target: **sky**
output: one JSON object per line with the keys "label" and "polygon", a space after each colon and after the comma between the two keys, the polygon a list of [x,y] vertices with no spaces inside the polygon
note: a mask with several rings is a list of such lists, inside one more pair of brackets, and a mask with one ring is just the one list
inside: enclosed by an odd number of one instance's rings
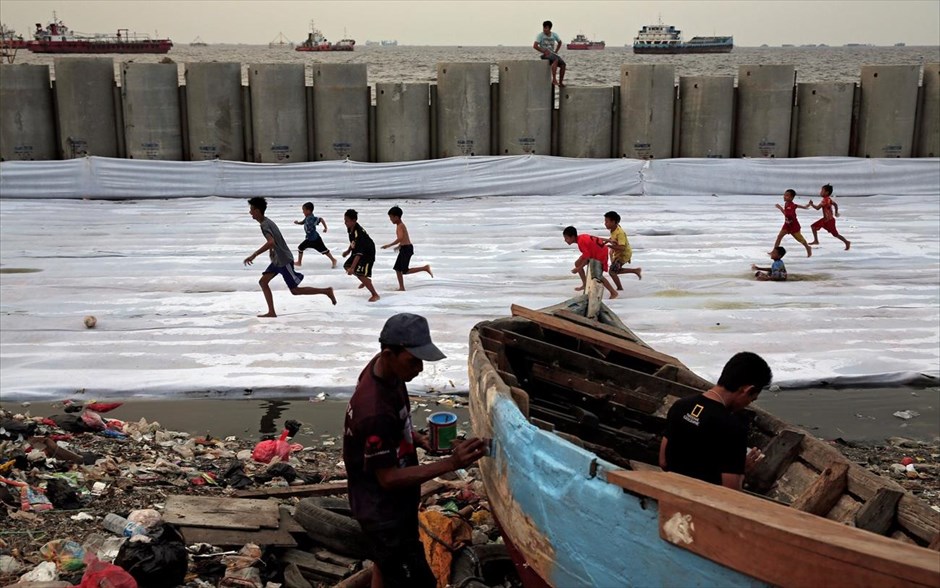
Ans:
{"label": "sky", "polygon": [[445,1],[344,0],[340,1],[266,0],[5,0],[0,5],[0,21],[24,35],[32,31],[36,22],[48,23],[54,11],[75,32],[102,33],[124,28],[187,43],[198,36],[208,43],[266,44],[280,33],[295,41],[305,38],[312,19],[328,38],[351,37],[361,43],[367,40],[394,39],[405,45],[528,46],[540,30],[542,20],[553,20],[555,31],[566,41],[580,33],[617,47],[631,41],[640,27],[661,20],[682,30],[687,38],[697,35],[733,35],[738,46],[823,43],[834,46],[849,43],[940,45],[940,0],[859,0],[845,1],[805,0],[562,1],[493,1],[479,0]]}

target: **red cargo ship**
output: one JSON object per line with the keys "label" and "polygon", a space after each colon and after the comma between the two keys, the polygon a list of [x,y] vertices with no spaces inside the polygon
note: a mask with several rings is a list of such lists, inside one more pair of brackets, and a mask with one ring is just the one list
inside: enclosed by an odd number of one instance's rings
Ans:
{"label": "red cargo ship", "polygon": [[57,19],[54,14],[52,21],[44,28],[37,22],[32,41],[27,42],[26,48],[35,53],[65,53],[80,54],[117,53],[121,54],[132,53],[166,54],[174,44],[168,39],[151,39],[147,36],[129,33],[128,29],[118,29],[115,35],[104,34],[84,35],[70,30],[62,21]]}
{"label": "red cargo ship", "polygon": [[577,34],[575,38],[565,46],[569,50],[603,50],[606,46],[604,41],[592,41],[582,34]]}
{"label": "red cargo ship", "polygon": [[353,39],[345,38],[336,43],[330,43],[320,31],[314,27],[312,21],[310,26],[311,30],[308,34],[308,38],[294,49],[297,51],[307,52],[316,51],[353,51],[356,41]]}

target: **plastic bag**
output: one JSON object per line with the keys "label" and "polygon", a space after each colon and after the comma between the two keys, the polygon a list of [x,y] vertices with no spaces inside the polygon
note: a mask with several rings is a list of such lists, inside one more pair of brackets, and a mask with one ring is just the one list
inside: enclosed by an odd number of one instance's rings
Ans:
{"label": "plastic bag", "polygon": [[83,546],[76,542],[71,540],[60,540],[49,541],[39,549],[41,557],[47,561],[54,562],[58,570],[65,572],[71,572],[81,570],[85,565],[85,551]]}
{"label": "plastic bag", "polygon": [[282,461],[288,461],[291,451],[296,451],[302,449],[302,445],[296,444],[289,444],[286,439],[290,434],[289,429],[285,429],[277,440],[267,440],[259,442],[252,451],[252,459],[261,463],[270,463],[273,458],[277,457]]}
{"label": "plastic bag", "polygon": [[91,555],[87,562],[87,567],[78,588],[138,588],[138,584],[134,577],[121,567],[102,561]]}
{"label": "plastic bag", "polygon": [[151,541],[147,543],[131,541],[124,543],[113,563],[128,571],[136,580],[140,588],[162,588],[183,584],[188,566],[188,557],[183,538],[172,525],[165,523],[150,531]]}

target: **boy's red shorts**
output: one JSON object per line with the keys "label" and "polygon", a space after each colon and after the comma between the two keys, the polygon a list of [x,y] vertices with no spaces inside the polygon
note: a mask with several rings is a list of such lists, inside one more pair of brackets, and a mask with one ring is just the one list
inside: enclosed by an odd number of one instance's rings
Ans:
{"label": "boy's red shorts", "polygon": [[830,233],[835,234],[836,232],[836,224],[834,219],[820,219],[812,224],[812,229],[817,232],[821,229],[824,229]]}

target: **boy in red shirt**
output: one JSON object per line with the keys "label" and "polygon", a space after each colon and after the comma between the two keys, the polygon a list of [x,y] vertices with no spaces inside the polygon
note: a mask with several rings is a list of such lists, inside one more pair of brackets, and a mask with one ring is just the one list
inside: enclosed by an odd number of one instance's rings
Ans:
{"label": "boy in red shirt", "polygon": [[827,184],[820,189],[821,202],[815,205],[812,199],[808,205],[817,210],[822,209],[823,213],[823,217],[815,222],[811,225],[814,241],[809,245],[816,245],[819,243],[818,238],[818,231],[823,228],[845,244],[845,250],[849,250],[850,246],[850,242],[839,234],[836,228],[835,218],[839,216],[838,205],[831,197],[833,189],[831,185]]}
{"label": "boy in red shirt", "polygon": [[776,207],[784,214],[785,220],[774,244],[774,249],[780,246],[782,240],[785,235],[790,234],[806,248],[807,257],[811,257],[813,251],[800,232],[801,227],[796,215],[796,208],[808,209],[811,205],[797,205],[793,201],[797,193],[791,189],[787,189],[784,195],[785,206],[776,203]]}
{"label": "boy in red shirt", "polygon": [[[606,239],[586,234],[578,235],[576,227],[568,226],[563,231],[564,241],[569,245],[576,243],[582,255],[577,259],[571,272],[580,275],[583,285],[575,290],[584,290],[586,283],[586,276],[583,268],[592,260],[600,261],[602,272],[608,272],[608,250],[606,246]],[[618,293],[603,274],[594,277],[600,279],[610,294],[610,299],[618,298]]]}

